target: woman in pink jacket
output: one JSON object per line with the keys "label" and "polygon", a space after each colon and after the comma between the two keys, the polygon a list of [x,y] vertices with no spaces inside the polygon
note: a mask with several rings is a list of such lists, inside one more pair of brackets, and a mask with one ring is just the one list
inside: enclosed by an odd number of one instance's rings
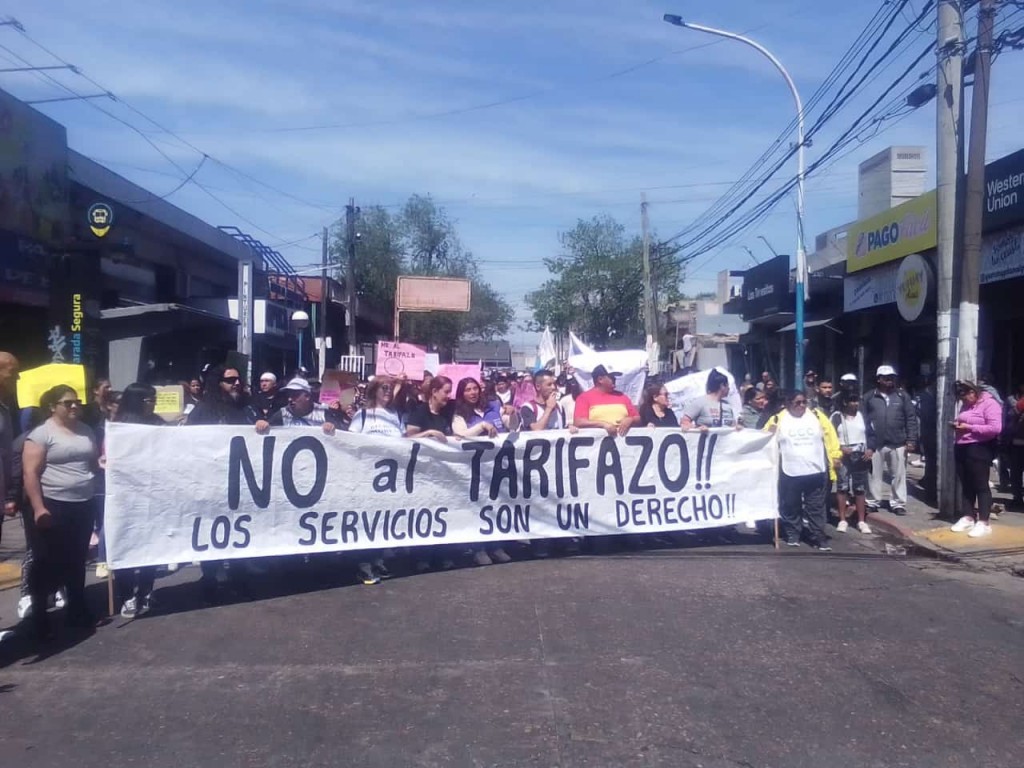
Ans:
{"label": "woman in pink jacket", "polygon": [[[1002,427],[1002,409],[995,399],[972,382],[956,381],[956,393],[961,402],[961,409],[955,421],[950,425],[955,431],[955,466],[962,487],[961,518],[951,527],[954,532],[967,532],[972,539],[992,534],[989,519],[992,502],[992,495],[989,483],[992,462],[996,454],[997,439]],[[977,504],[977,520],[974,515],[975,500]]]}

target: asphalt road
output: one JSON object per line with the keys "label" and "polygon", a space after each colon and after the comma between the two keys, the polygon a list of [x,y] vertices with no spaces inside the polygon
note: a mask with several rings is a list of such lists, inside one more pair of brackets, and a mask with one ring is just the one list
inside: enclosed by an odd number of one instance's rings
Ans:
{"label": "asphalt road", "polygon": [[[301,583],[290,594],[269,575],[257,587],[257,600],[198,608],[197,569],[190,568],[158,582],[161,611],[131,622],[117,618],[90,636],[67,638],[40,657],[18,642],[0,645],[0,765],[22,768],[113,766],[361,766],[591,766],[749,767],[774,766],[1014,766],[1024,765],[1020,720],[1024,706],[1024,579],[966,574],[955,566],[890,557],[844,539],[834,554],[772,549],[765,544],[700,544],[678,549],[526,562],[394,579],[376,587],[351,586],[334,568],[288,577]],[[0,594],[0,615],[11,618],[15,593]]]}

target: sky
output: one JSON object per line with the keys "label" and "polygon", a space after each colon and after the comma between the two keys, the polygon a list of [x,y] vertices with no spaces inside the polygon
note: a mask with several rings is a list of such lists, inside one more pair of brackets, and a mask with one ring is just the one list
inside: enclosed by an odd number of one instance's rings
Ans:
{"label": "sky", "polygon": [[[109,91],[119,98],[43,104],[38,108],[67,126],[69,146],[214,225],[234,224],[282,252],[298,269],[319,262],[318,230],[337,219],[348,199],[397,208],[413,193],[428,194],[447,209],[487,278],[517,310],[512,343],[535,343],[536,336],[518,329],[530,316],[523,297],[549,277],[541,259],[559,253],[558,236],[581,219],[607,213],[638,233],[640,194],[646,191],[655,238],[672,236],[706,210],[792,121],[795,107],[779,74],[752,48],[663,23],[663,13],[753,36],[785,63],[806,101],[884,0],[718,0],[713,4],[671,0],[516,0],[386,0],[145,0],[8,0],[0,15],[18,19],[29,38],[8,25],[0,28],[0,66],[56,64],[67,60],[102,88],[70,71],[0,74],[0,86],[25,100]],[[890,144],[922,145],[928,149],[930,177],[934,175],[935,112],[933,103],[895,122],[807,182],[806,238],[857,218],[857,164]],[[763,222],[687,265],[685,291],[713,290],[718,270],[744,268],[771,255],[763,237],[781,254],[796,250],[795,205],[785,200]],[[994,159],[1022,147],[1024,52],[1006,52],[995,61],[987,156]],[[851,102],[808,150],[809,163],[910,62],[908,53]],[[910,0],[898,27],[906,26],[926,0]],[[930,13],[914,53],[935,34]],[[924,75],[934,60],[929,56],[914,73]]]}

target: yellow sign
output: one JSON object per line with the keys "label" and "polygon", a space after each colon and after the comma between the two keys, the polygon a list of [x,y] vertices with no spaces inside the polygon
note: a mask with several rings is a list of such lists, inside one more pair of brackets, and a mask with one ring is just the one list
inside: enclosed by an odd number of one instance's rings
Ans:
{"label": "yellow sign", "polygon": [[156,387],[156,400],[154,413],[162,417],[166,421],[174,421],[182,415],[184,407],[184,388],[178,385]]}
{"label": "yellow sign", "polygon": [[937,198],[934,190],[875,216],[856,223],[848,230],[847,237],[848,249],[847,272],[851,273],[896,260],[910,254],[923,252],[935,247],[937,243]]}
{"label": "yellow sign", "polygon": [[40,399],[46,391],[58,385],[66,385],[72,387],[84,403],[87,397],[85,366],[73,364],[63,364],[55,363],[28,370],[21,372],[17,385],[18,402],[20,407],[39,407]]}

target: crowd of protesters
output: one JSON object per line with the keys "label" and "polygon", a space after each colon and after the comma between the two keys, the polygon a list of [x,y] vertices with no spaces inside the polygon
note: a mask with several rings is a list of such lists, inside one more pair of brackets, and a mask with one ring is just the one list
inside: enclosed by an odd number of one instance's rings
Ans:
{"label": "crowd of protesters", "polygon": [[[598,365],[590,374],[593,386],[584,393],[568,365],[559,376],[548,370],[519,374],[507,372],[456,381],[426,373],[422,381],[373,376],[342,399],[320,403],[319,384],[301,369],[282,385],[274,372],[261,373],[256,391],[250,392],[239,369],[222,364],[183,384],[184,411],[173,425],[248,425],[261,435],[279,429],[319,429],[329,436],[339,430],[382,437],[446,442],[527,430],[600,429],[617,438],[635,428],[767,430],[776,433],[780,453],[779,518],[785,544],[831,551],[826,526],[829,500],[834,490],[837,510],[836,532],[848,532],[851,507],[860,533],[871,533],[867,516],[883,504],[887,478],[890,511],[906,514],[906,453],[918,449],[921,403],[898,385],[894,368],[885,364],[876,370],[876,386],[864,393],[853,373],[842,376],[837,387],[808,370],[803,389],[782,393],[770,373],[738,387],[743,409],[733,408],[730,378],[716,369],[708,373],[704,396],[690,398],[676,413],[664,380],[649,378],[639,407],[616,386],[620,372]],[[86,563],[91,546],[98,549],[97,577],[107,576],[103,543],[103,438],[108,422],[162,426],[169,423],[155,413],[156,389],[137,382],[116,393],[104,379],[91,386],[87,405],[69,385],[53,387],[19,417],[0,396],[0,477],[6,516],[23,516],[27,546],[18,615],[41,640],[50,635],[47,607],[64,608],[67,624],[85,628],[93,623],[85,602]],[[956,382],[962,408],[950,427],[956,434],[956,467],[964,491],[954,529],[977,538],[991,533],[988,472],[1002,445],[1015,501],[1021,502],[1024,461],[1024,388],[1005,404],[986,383]],[[417,571],[455,568],[461,562],[481,566],[512,561],[509,543],[489,545],[420,547],[415,552]],[[131,619],[152,610],[157,567],[115,571],[113,576],[121,615]],[[225,588],[245,596],[247,575],[266,566],[259,560],[233,562],[202,561],[200,584],[204,601],[217,603]],[[351,558],[358,581],[370,586],[390,577],[394,549],[360,551]],[[543,558],[557,549],[569,555],[581,551],[580,539],[517,542],[513,552]],[[0,351],[0,394],[10,395],[18,375],[18,361]],[[596,552],[608,543],[594,540]],[[934,463],[934,446],[925,461]],[[638,537],[621,537],[627,546]]]}

